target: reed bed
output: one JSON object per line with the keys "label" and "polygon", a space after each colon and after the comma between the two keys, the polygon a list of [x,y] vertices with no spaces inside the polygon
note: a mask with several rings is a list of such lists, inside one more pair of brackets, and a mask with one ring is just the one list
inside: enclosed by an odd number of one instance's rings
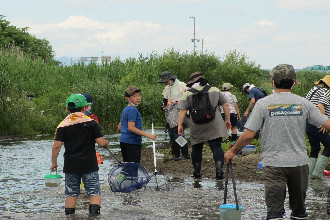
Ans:
{"label": "reed bed", "polygon": [[[188,82],[190,74],[197,71],[203,72],[210,84],[219,88],[224,82],[229,82],[235,86],[233,92],[238,99],[242,113],[245,109],[248,103],[247,97],[241,94],[241,88],[244,83],[249,82],[264,88],[269,93],[272,89],[269,79],[269,72],[262,70],[253,62],[249,62],[246,55],[231,51],[223,59],[213,54],[198,54],[180,53],[172,49],[166,51],[161,56],[154,52],[147,57],[132,58],[124,60],[113,60],[101,65],[94,63],[87,64],[81,63],[71,66],[58,66],[44,62],[42,59],[32,59],[15,47],[7,48],[1,47],[0,52],[0,107],[1,113],[0,136],[26,136],[40,134],[53,134],[57,126],[66,115],[65,102],[68,96],[74,93],[87,93],[91,94],[96,103],[92,107],[92,112],[98,116],[101,127],[106,132],[115,130],[119,122],[122,110],[127,104],[124,98],[124,92],[127,87],[133,85],[139,87],[142,91],[142,102],[138,108],[142,116],[145,128],[151,126],[150,115],[154,115],[154,124],[158,127],[164,127],[166,123],[164,113],[160,109],[160,104],[163,98],[161,93],[166,85],[158,83],[160,73],[166,70],[172,71],[180,81]],[[312,81],[316,81],[324,76],[324,74],[305,71],[299,76],[301,81],[294,91],[301,95],[305,95],[311,87]]]}

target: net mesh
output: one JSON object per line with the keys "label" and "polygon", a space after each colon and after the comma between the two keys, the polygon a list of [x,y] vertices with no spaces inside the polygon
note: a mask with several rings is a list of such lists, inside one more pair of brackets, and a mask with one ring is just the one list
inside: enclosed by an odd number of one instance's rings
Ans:
{"label": "net mesh", "polygon": [[169,191],[174,189],[170,181],[170,178],[165,174],[161,172],[157,172],[152,175],[150,180],[146,186],[146,189],[153,191]]}
{"label": "net mesh", "polygon": [[122,163],[111,169],[108,175],[108,181],[112,191],[115,192],[121,192],[128,193],[132,191],[134,191],[146,186],[150,180],[150,177],[144,167],[139,164],[135,163]]}

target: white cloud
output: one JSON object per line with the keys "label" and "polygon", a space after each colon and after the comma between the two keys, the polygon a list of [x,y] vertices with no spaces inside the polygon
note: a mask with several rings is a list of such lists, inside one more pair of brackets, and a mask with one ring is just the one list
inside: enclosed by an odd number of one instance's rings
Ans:
{"label": "white cloud", "polygon": [[142,22],[136,20],[132,21],[128,21],[123,24],[100,22],[96,20],[82,16],[70,16],[65,20],[56,24],[51,24],[31,25],[30,33],[35,35],[39,38],[43,38],[47,37],[56,52],[57,57],[64,56],[100,56],[101,50],[108,54],[103,55],[119,56],[123,56],[127,55],[136,56],[138,52],[149,53],[153,51],[157,51],[161,53],[165,50],[172,47],[177,48],[185,48],[181,45],[189,45],[189,36],[190,31],[184,28],[174,25],[163,26],[157,23],[153,23],[148,21]]}
{"label": "white cloud", "polygon": [[260,26],[275,27],[276,23],[275,25],[275,22],[267,20],[268,19],[264,19],[258,22],[254,22],[254,23],[259,25]]}

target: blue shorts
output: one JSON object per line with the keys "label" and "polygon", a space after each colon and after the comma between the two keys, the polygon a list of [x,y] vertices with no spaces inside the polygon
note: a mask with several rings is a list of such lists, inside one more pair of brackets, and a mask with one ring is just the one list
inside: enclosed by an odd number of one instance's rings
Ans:
{"label": "blue shorts", "polygon": [[83,183],[88,196],[99,195],[101,194],[100,186],[99,181],[99,176],[98,171],[93,171],[95,172],[79,173],[65,173],[65,195],[67,196],[74,197],[78,197],[80,194],[80,189],[81,179]]}

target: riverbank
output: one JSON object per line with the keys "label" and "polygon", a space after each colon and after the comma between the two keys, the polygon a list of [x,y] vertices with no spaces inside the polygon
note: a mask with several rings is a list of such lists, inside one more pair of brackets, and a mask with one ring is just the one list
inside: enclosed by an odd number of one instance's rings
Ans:
{"label": "riverbank", "polygon": [[[233,167],[235,178],[248,182],[258,182],[262,180],[260,171],[258,168],[258,164],[261,160],[260,158],[260,154],[252,154],[244,156],[235,156],[233,160]],[[193,172],[193,168],[192,164],[191,159],[187,159],[176,161],[167,159],[171,156],[169,155],[170,144],[164,144],[157,147],[155,150],[166,153],[163,161],[159,163],[157,159],[157,171],[162,172],[171,177],[176,177],[183,178],[190,177]],[[202,178],[211,178],[215,179],[215,166],[211,150],[208,146],[204,146],[203,152],[203,156],[201,174]],[[142,149],[141,156],[141,165],[144,166],[149,173],[154,173],[154,163],[153,148],[146,148]],[[192,148],[188,141],[188,150],[190,155]],[[224,174],[226,171],[226,163],[223,168]],[[118,157],[122,159],[120,152],[118,152]]]}

